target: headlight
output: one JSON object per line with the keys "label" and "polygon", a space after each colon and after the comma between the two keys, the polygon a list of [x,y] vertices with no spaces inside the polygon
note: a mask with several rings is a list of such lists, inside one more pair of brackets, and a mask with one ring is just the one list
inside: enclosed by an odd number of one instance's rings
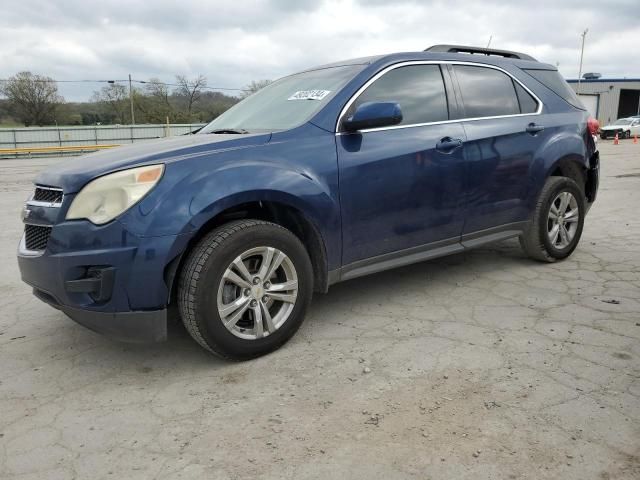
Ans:
{"label": "headlight", "polygon": [[66,219],[88,219],[93,223],[99,225],[107,223],[130,208],[138,202],[157,184],[161,177],[164,169],[164,165],[152,165],[120,171],[97,178],[86,185],[74,199],[66,215]]}

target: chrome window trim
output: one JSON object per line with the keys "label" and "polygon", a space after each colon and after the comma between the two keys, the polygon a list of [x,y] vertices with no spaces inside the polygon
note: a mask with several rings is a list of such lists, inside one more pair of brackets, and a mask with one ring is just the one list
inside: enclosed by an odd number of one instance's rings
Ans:
{"label": "chrome window trim", "polygon": [[[494,69],[500,71],[509,76],[512,80],[516,82],[528,93],[534,98],[538,106],[536,112],[493,116],[480,117],[460,118],[451,120],[404,125],[399,125],[358,130],[358,133],[363,133],[388,130],[400,129],[443,124],[492,119],[522,117],[536,115],[541,115],[544,104],[529,88],[507,71],[500,67],[493,65],[475,62],[453,61],[437,61],[417,60],[401,62],[389,66],[379,72],[371,78],[352,95],[341,111],[335,126],[335,136],[353,134],[350,132],[340,132],[339,129],[341,122],[346,113],[356,99],[373,83],[388,72],[405,66],[420,65],[467,65]],[[443,84],[446,90],[446,84]]]}

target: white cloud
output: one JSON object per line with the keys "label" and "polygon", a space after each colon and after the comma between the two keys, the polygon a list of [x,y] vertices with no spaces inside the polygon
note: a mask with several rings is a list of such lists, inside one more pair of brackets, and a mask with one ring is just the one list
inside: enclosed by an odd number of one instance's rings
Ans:
{"label": "white cloud", "polygon": [[[592,1],[582,0],[520,2],[460,0],[400,1],[329,0],[323,1],[267,0],[199,2],[195,0],[171,1],[77,0],[25,0],[5,4],[0,22],[0,77],[4,78],[24,69],[62,79],[125,79],[128,73],[139,79],[156,77],[172,82],[176,74],[206,75],[211,86],[241,87],[254,79],[274,78],[311,66],[347,58],[399,51],[416,51],[437,43],[485,45],[491,35],[493,47],[524,51],[548,63],[557,64],[566,77],[577,77],[581,31],[588,26],[584,71],[597,71],[606,76],[640,77],[640,60],[635,47],[640,36],[640,17],[637,12],[637,0],[618,0],[607,9],[607,0]],[[63,92],[68,98],[88,97],[88,87],[65,85]]]}

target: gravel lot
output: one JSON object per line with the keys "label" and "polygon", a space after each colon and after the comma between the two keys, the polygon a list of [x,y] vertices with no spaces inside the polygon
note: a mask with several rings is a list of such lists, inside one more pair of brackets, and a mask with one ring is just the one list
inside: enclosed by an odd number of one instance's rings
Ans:
{"label": "gravel lot", "polygon": [[180,325],[172,326],[168,343],[147,346],[119,344],[91,333],[31,296],[30,289],[20,281],[14,254],[21,234],[20,207],[32,188],[30,181],[38,170],[58,160],[0,160],[1,224],[0,255],[0,478],[41,479],[308,478],[331,479],[639,479],[640,467],[640,146],[624,140],[617,146],[601,141],[603,164],[599,199],[589,214],[580,246],[569,260],[554,265],[536,263],[525,258],[514,241],[337,285],[326,295],[316,295],[305,324],[291,342],[273,355],[246,363],[224,363],[194,344]]}

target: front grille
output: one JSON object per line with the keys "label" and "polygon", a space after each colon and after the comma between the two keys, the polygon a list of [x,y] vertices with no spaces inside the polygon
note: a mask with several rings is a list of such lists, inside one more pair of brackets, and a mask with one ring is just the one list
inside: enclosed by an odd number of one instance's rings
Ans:
{"label": "front grille", "polygon": [[51,227],[45,226],[31,225],[27,224],[25,227],[25,245],[28,250],[38,251],[46,249],[51,230]]}
{"label": "front grille", "polygon": [[36,187],[35,193],[33,199],[35,201],[45,202],[50,203],[62,203],[63,196],[63,192],[61,189],[57,189],[44,187]]}

